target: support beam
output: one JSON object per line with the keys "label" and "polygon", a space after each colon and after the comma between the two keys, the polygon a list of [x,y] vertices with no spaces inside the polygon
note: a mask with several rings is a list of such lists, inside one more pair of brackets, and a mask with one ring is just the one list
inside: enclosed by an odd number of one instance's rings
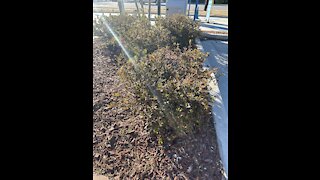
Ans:
{"label": "support beam", "polygon": [[158,2],[158,16],[162,15],[161,14],[161,0],[156,1]]}
{"label": "support beam", "polygon": [[207,0],[209,1],[207,9],[206,18],[206,22],[209,23],[211,12],[212,8],[214,4],[214,0]]}
{"label": "support beam", "polygon": [[188,8],[188,18],[190,14],[191,1],[192,0],[188,0],[189,7]]}
{"label": "support beam", "polygon": [[137,0],[133,1],[135,2],[136,10],[137,8],[137,14],[139,18],[140,16],[140,14],[138,5]]}
{"label": "support beam", "polygon": [[150,22],[151,20],[151,0],[149,0],[148,4],[149,2],[148,7],[148,17]]}
{"label": "support beam", "polygon": [[194,22],[197,18],[198,20],[198,10],[199,10],[198,6],[199,0],[196,0],[196,2],[194,14]]}
{"label": "support beam", "polygon": [[142,13],[141,11],[143,17],[144,15],[145,17],[144,9],[143,0],[138,0],[140,1],[141,9]]}
{"label": "support beam", "polygon": [[122,15],[126,14],[125,13],[124,7],[124,3],[123,0],[118,0],[118,5],[121,16]]}

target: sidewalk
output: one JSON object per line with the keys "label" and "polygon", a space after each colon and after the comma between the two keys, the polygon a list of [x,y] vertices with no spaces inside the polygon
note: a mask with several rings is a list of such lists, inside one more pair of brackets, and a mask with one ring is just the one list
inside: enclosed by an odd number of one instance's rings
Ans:
{"label": "sidewalk", "polygon": [[210,81],[209,86],[211,89],[211,95],[214,99],[213,107],[212,111],[214,116],[214,121],[217,137],[220,155],[227,177],[228,175],[228,41],[212,40],[205,40],[201,41],[196,42],[202,51],[210,53],[207,59],[204,63],[204,66],[211,68],[217,68],[217,73],[213,75]]}
{"label": "sidewalk", "polygon": [[202,33],[203,39],[200,43],[202,47],[204,52],[209,52],[210,54],[206,61],[204,62],[204,66],[217,68],[217,73],[213,76],[212,81],[208,84],[212,89],[211,91],[214,98],[214,102],[212,111],[214,116],[214,121],[217,137],[220,155],[224,168],[225,168],[226,178],[228,177],[228,18],[210,17],[209,24],[204,17],[199,17],[201,24],[200,29]]}
{"label": "sidewalk", "polygon": [[210,17],[209,19],[209,23],[207,22],[206,21],[205,17],[199,17],[199,20],[201,23],[200,29],[202,33],[202,36],[206,38],[216,40],[220,40],[227,41],[228,39],[228,18],[214,17]]}

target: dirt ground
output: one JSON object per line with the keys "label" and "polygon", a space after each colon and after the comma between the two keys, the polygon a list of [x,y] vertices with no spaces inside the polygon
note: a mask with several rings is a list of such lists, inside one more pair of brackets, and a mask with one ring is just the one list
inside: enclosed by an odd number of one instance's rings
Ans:
{"label": "dirt ground", "polygon": [[181,139],[171,144],[158,145],[156,138],[149,132],[147,117],[143,116],[143,109],[138,103],[134,108],[127,103],[135,101],[133,96],[119,79],[116,72],[119,68],[111,58],[103,54],[100,47],[99,42],[95,41],[93,49],[93,63],[94,79],[93,90],[94,94],[93,99],[93,110],[94,114],[93,119],[93,173],[99,175],[103,175],[110,179],[205,179],[222,180],[221,166],[216,139],[211,117],[208,117],[208,122],[199,133],[192,137]]}

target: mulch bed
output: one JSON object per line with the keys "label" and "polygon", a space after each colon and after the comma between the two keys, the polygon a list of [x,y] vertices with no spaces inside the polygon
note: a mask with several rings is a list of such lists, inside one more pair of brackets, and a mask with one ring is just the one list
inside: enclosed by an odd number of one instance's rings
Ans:
{"label": "mulch bed", "polygon": [[135,107],[130,106],[130,103],[135,101],[133,96],[120,80],[117,74],[119,68],[116,64],[110,57],[103,55],[99,43],[95,39],[93,51],[93,69],[94,73],[93,86],[93,110],[94,114],[93,119],[93,170],[94,174],[104,175],[110,179],[205,179],[222,180],[221,166],[215,134],[211,118],[200,132],[189,138],[180,139],[173,144],[169,144],[159,145],[148,129],[148,118],[142,115],[143,107],[137,103]]}

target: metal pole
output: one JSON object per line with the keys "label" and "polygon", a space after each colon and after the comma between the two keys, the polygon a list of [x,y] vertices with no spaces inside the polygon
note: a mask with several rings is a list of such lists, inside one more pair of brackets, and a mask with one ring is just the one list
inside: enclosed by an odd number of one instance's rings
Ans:
{"label": "metal pole", "polygon": [[142,12],[142,16],[145,16],[144,9],[143,0],[139,0],[140,2]]}
{"label": "metal pole", "polygon": [[206,20],[208,24],[209,22],[210,17],[211,13],[211,10],[214,3],[214,0],[209,0],[208,6],[207,9]]}
{"label": "metal pole", "polygon": [[124,15],[124,4],[123,0],[118,0],[118,4],[120,13],[122,15]]}
{"label": "metal pole", "polygon": [[194,14],[194,22],[197,18],[198,20],[198,4],[199,0],[196,0],[196,2]]}
{"label": "metal pole", "polygon": [[148,11],[148,16],[150,22],[151,20],[151,0],[149,0]]}
{"label": "metal pole", "polygon": [[139,6],[138,8],[137,0],[135,0],[135,4],[137,11],[138,17],[140,17]]}
{"label": "metal pole", "polygon": [[158,2],[158,16],[162,15],[161,14],[161,0],[156,1]]}
{"label": "metal pole", "polygon": [[191,1],[192,0],[188,0],[189,7],[188,8],[188,18],[190,14]]}

